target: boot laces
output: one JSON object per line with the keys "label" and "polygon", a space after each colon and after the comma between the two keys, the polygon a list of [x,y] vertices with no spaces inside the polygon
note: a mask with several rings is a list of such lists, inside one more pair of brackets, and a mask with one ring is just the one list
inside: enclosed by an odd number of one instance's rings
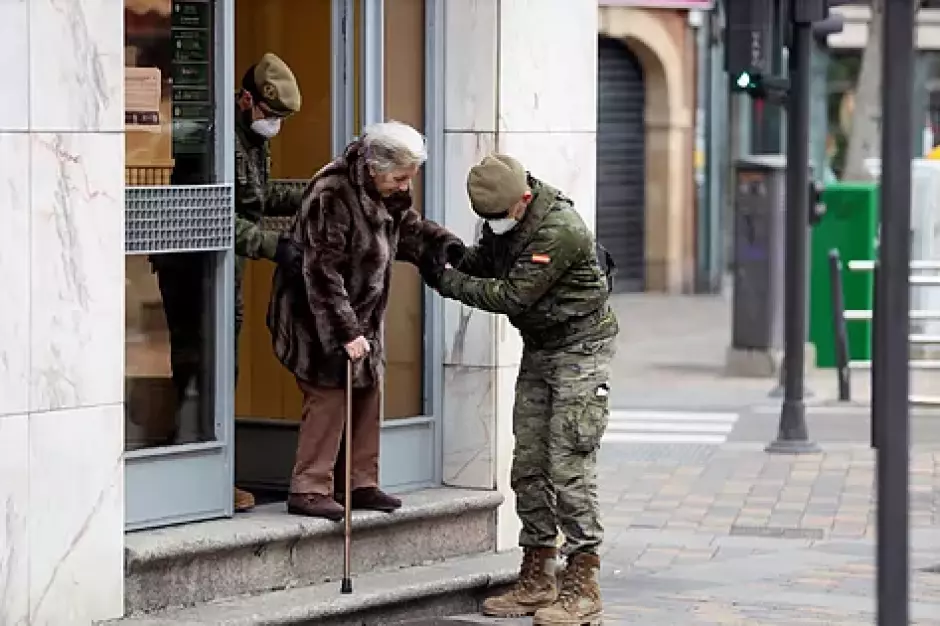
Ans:
{"label": "boot laces", "polygon": [[558,602],[567,610],[577,605],[581,597],[586,586],[586,577],[587,571],[583,568],[574,566],[567,569],[563,577],[562,583],[562,587],[559,593]]}
{"label": "boot laces", "polygon": [[517,585],[517,591],[530,591],[534,589],[539,567],[539,560],[534,552],[529,552],[524,555],[520,570],[520,575]]}

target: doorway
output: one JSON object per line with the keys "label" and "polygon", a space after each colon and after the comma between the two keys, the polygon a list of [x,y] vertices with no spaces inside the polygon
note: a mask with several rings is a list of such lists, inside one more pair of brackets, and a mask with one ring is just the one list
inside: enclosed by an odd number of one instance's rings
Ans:
{"label": "doorway", "polygon": [[[284,130],[271,142],[272,176],[280,184],[303,184],[335,155],[372,117],[396,119],[424,129],[424,0],[398,0],[389,4],[373,0],[235,0],[235,77],[239,76],[266,51],[275,52],[294,70],[304,99],[301,111],[285,123]],[[262,261],[247,264],[243,289],[245,308],[239,351],[239,376],[235,398],[235,483],[255,493],[259,500],[283,498],[289,482],[301,414],[302,396],[292,375],[283,368],[273,353],[265,321],[274,266]],[[380,479],[384,489],[398,491],[432,484],[438,470],[437,423],[429,404],[425,382],[426,344],[424,334],[425,309],[420,278],[412,267],[397,263],[393,271],[392,294],[386,318],[386,350],[388,359],[383,397],[383,421]],[[265,219],[266,227],[285,228],[289,219]],[[421,192],[416,194],[417,208],[421,209]],[[424,186],[420,178],[414,187],[419,191]]]}
{"label": "doorway", "polygon": [[598,79],[597,202],[597,229],[600,241],[612,255],[620,268],[620,274],[615,284],[616,292],[640,292],[644,290],[646,269],[645,256],[645,153],[645,84],[642,66],[637,58],[621,40],[601,36],[599,40]]}

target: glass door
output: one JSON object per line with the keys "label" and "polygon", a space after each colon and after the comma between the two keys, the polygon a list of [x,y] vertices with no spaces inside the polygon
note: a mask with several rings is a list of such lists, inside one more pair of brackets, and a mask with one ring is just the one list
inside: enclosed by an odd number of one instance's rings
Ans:
{"label": "glass door", "polygon": [[[425,130],[426,0],[311,0],[300,4],[291,0],[236,0],[236,76],[265,51],[275,52],[289,64],[298,79],[304,105],[272,142],[272,176],[281,184],[305,184],[313,173],[338,154],[365,124],[392,118]],[[263,263],[248,263],[244,292],[245,318],[240,343],[235,412],[236,482],[243,488],[253,492],[259,501],[282,500],[289,482],[301,416],[302,396],[292,375],[275,359],[265,321],[273,268]],[[383,395],[384,420],[381,438],[380,480],[384,488],[399,491],[435,483],[439,462],[438,429],[428,365],[439,368],[440,359],[426,358],[436,348],[429,338],[421,279],[411,265],[395,263],[386,322],[387,369]],[[424,173],[416,182],[416,207],[424,211]],[[278,219],[265,219],[271,229],[282,226]]]}
{"label": "glass door", "polygon": [[232,506],[233,323],[233,113],[232,0],[125,0],[126,264],[125,476],[126,528],[131,530],[231,515]]}

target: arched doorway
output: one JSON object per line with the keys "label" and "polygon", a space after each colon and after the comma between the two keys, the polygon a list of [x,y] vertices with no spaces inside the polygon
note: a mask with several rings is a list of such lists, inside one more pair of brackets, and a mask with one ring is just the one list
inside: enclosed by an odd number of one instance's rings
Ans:
{"label": "arched doorway", "polygon": [[646,270],[645,263],[645,120],[646,90],[642,66],[637,58],[621,40],[600,36],[599,41],[598,86],[597,163],[597,231],[599,240],[614,257],[619,269],[615,289],[618,293],[644,291]]}

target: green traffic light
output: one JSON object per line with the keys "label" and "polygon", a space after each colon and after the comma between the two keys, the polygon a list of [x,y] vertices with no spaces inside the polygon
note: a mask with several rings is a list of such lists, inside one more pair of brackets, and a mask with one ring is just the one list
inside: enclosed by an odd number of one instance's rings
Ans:
{"label": "green traffic light", "polygon": [[736,81],[737,86],[742,89],[746,89],[752,85],[752,81],[751,77],[749,73],[745,71],[741,73],[738,77]]}

